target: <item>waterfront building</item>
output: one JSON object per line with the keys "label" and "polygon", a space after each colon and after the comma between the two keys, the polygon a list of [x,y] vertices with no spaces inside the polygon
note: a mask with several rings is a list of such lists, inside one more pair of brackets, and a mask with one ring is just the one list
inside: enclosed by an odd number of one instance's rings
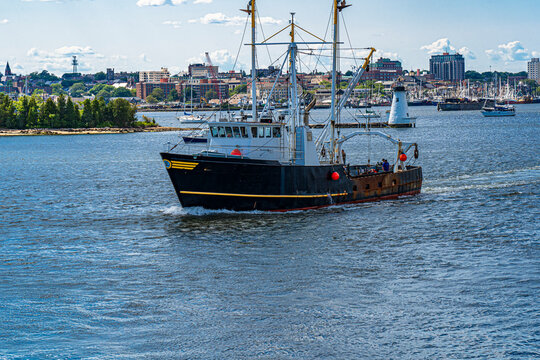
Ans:
{"label": "waterfront building", "polygon": [[155,88],[159,88],[163,90],[165,96],[166,98],[173,89],[178,89],[176,83],[168,82],[164,80],[161,82],[140,82],[136,84],[137,97],[146,100],[147,96],[151,94]]}
{"label": "waterfront building", "polygon": [[216,74],[220,73],[218,71],[218,66],[212,66],[204,64],[190,64],[188,67],[188,72],[190,77],[197,78],[208,78],[212,77],[212,73]]}
{"label": "waterfront building", "polygon": [[363,80],[384,81],[394,81],[398,79],[403,73],[402,65],[400,61],[395,60],[391,60],[388,58],[379,58],[378,60],[370,65],[369,71],[364,72],[361,79]]}
{"label": "waterfront building", "polygon": [[452,55],[448,53],[444,53],[441,55],[433,55],[430,60],[430,71],[434,76],[434,80],[439,80],[455,82],[462,81],[465,79],[465,61],[462,55],[457,53]]}
{"label": "waterfront building", "polygon": [[[267,67],[269,68],[260,69],[256,69],[256,75],[258,78],[271,77],[276,76],[280,69],[278,67],[272,66]],[[251,73],[250,71],[250,75],[251,77]]]}
{"label": "waterfront building", "polygon": [[539,58],[532,58],[528,63],[527,70],[528,68],[528,78],[534,80],[539,83],[540,83],[540,62]]}
{"label": "waterfront building", "polygon": [[159,71],[143,71],[139,72],[139,81],[141,82],[158,83],[164,79],[168,80],[170,78],[170,74],[167,68],[161,68],[161,70]]}
{"label": "waterfront building", "polygon": [[115,73],[114,69],[108,68],[107,67],[106,80],[109,82],[111,82],[115,80]]}

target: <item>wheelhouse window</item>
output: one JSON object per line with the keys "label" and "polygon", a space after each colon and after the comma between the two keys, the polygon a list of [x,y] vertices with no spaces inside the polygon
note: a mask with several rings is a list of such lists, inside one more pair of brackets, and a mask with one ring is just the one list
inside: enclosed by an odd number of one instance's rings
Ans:
{"label": "wheelhouse window", "polygon": [[272,134],[274,138],[280,138],[281,136],[281,128],[279,127],[274,127],[273,126],[272,131],[273,134]]}
{"label": "wheelhouse window", "polygon": [[234,127],[233,128],[234,137],[236,138],[240,138],[241,136],[240,132],[240,128],[236,126]]}
{"label": "wheelhouse window", "polygon": [[233,132],[231,127],[227,126],[226,128],[225,126],[226,137],[229,138],[233,137]]}
{"label": "wheelhouse window", "polygon": [[264,127],[262,126],[261,125],[258,129],[258,137],[260,138],[264,138]]}
{"label": "wheelhouse window", "polygon": [[247,131],[246,127],[240,127],[241,134],[243,138],[247,138],[249,137]]}
{"label": "wheelhouse window", "polygon": [[214,137],[218,137],[219,135],[218,136],[218,131],[217,127],[213,126],[211,128],[210,126],[211,136]]}
{"label": "wheelhouse window", "polygon": [[258,131],[257,127],[251,127],[251,131],[252,135],[253,138],[257,138],[257,135]]}
{"label": "wheelhouse window", "polygon": [[218,126],[218,133],[219,137],[225,137],[225,130],[223,126]]}

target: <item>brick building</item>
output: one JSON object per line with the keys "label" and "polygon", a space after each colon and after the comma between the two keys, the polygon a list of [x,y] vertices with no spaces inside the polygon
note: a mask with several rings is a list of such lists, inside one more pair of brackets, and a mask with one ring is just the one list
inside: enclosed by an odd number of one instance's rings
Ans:
{"label": "brick building", "polygon": [[362,80],[385,81],[394,81],[398,79],[403,73],[402,65],[400,61],[395,60],[391,60],[387,58],[380,58],[374,63],[370,64],[369,71],[364,72],[361,78]]}

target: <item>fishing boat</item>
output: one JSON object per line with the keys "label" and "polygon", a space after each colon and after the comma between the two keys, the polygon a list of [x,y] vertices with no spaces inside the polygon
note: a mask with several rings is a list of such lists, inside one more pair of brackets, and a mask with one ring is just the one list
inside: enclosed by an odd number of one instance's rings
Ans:
{"label": "fishing boat", "polygon": [[511,105],[505,104],[507,105],[502,105],[496,104],[492,107],[483,107],[481,112],[484,117],[496,117],[515,116],[515,107]]}
{"label": "fishing boat", "polygon": [[[371,48],[362,66],[357,69],[347,88],[341,93],[337,93],[338,30],[341,11],[350,6],[344,1],[333,0],[334,35],[331,42],[317,37],[317,41],[297,41],[295,34],[301,30],[313,36],[296,24],[293,12],[289,25],[281,31],[290,30],[290,41],[272,45],[287,45],[287,50],[269,99],[284,70],[288,66],[287,82],[290,101],[285,116],[280,116],[271,111],[268,104],[259,112],[256,101],[252,101],[252,118],[231,119],[227,121],[208,121],[208,140],[204,147],[194,150],[175,145],[160,155],[182,206],[241,211],[259,210],[266,211],[283,211],[311,209],[341,204],[393,199],[403,196],[419,194],[422,186],[422,168],[414,163],[418,157],[418,144],[411,142],[405,142],[381,132],[367,130],[340,134],[341,112],[360,78],[372,60],[375,49]],[[313,101],[308,103],[303,98],[297,82],[297,62],[300,48],[312,45],[332,47],[332,98],[330,114],[321,132],[316,137],[309,126],[309,111],[314,105]],[[348,163],[342,144],[358,136],[376,136],[387,140],[395,150],[393,164],[386,162],[382,165],[363,164],[355,165]],[[251,0],[244,12],[251,18],[251,34],[252,84],[256,84],[255,72],[256,47],[262,44],[271,45],[267,40],[257,44],[255,36],[256,22],[256,0]],[[256,86],[252,86],[252,99],[256,99]]]}

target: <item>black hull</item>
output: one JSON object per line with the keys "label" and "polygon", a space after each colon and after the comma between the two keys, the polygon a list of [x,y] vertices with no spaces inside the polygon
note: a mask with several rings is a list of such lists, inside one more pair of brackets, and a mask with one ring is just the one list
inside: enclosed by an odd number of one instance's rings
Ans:
{"label": "black hull", "polygon": [[489,100],[474,101],[466,102],[451,102],[439,103],[437,106],[438,111],[472,111],[481,110],[485,106],[493,106],[495,101],[487,99]]}
{"label": "black hull", "polygon": [[[204,156],[196,156],[162,153],[162,157],[179,199],[183,207],[202,207],[208,209],[225,209],[239,211],[261,210],[266,211],[282,211],[319,208],[339,204],[394,199],[400,196],[420,194],[422,180],[422,171],[420,167],[409,167],[404,171],[363,174],[361,167],[346,167],[338,165],[304,166],[282,165],[277,162],[234,158],[220,158]],[[338,180],[332,180],[330,175],[336,171],[340,176]]]}

